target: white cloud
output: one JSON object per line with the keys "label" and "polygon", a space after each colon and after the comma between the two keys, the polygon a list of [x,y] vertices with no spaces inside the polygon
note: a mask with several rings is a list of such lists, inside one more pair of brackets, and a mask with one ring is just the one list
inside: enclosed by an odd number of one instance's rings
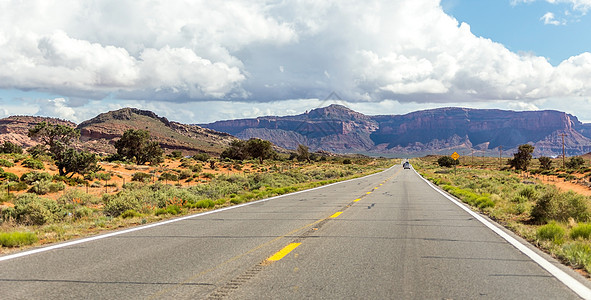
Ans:
{"label": "white cloud", "polygon": [[[114,1],[0,1],[0,88],[43,91],[55,95],[41,110],[76,119],[80,116],[64,108],[85,108],[87,100],[114,99],[158,101],[182,103],[211,100],[239,100],[246,103],[293,99],[322,99],[335,90],[344,98],[354,101],[381,102],[390,99],[403,103],[434,102],[438,103],[512,100],[527,104],[539,99],[567,96],[579,97],[590,96],[591,91],[585,84],[591,74],[591,54],[585,53],[571,58],[554,67],[544,58],[529,54],[513,53],[501,44],[473,35],[468,24],[461,24],[444,13],[438,0],[298,1],[264,1],[230,0],[221,2],[141,1]],[[575,9],[586,11],[591,5],[591,1],[555,1],[567,2]],[[550,24],[560,21],[550,12],[542,20]],[[168,104],[153,105],[164,112]],[[247,111],[245,115],[267,112],[259,108],[259,112]],[[514,0],[513,4],[529,2],[534,0]]]}
{"label": "white cloud", "polygon": [[565,25],[565,22],[563,22],[556,20],[554,13],[550,12],[545,13],[543,16],[539,19],[543,21],[545,25]]}

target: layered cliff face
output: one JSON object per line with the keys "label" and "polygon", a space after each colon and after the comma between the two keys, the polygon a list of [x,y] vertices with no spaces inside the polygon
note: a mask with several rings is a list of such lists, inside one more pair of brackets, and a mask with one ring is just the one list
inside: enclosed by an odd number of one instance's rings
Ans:
{"label": "layered cliff face", "polygon": [[378,123],[370,117],[354,111],[340,105],[332,105],[327,107],[316,109],[300,115],[283,117],[262,117],[251,119],[220,121],[214,123],[199,125],[204,127],[229,133],[243,139],[256,137],[269,140],[278,146],[289,149],[296,149],[299,143],[309,146],[313,151],[322,150],[337,152],[353,152],[372,148],[374,144],[370,137],[370,133],[378,129]]}
{"label": "layered cliff face", "polygon": [[591,127],[578,121],[577,117],[556,111],[530,111],[524,112],[454,108],[446,108],[420,111],[402,115],[390,115],[366,116],[339,105],[332,105],[325,108],[316,109],[304,114],[285,117],[264,117],[253,119],[223,121],[202,125],[216,130],[228,132],[244,139],[255,137],[268,139],[276,144],[289,149],[295,149],[298,144],[308,145],[312,150],[325,150],[337,152],[353,152],[394,153],[398,154],[407,153],[420,155],[428,153],[444,153],[449,150],[458,149],[473,150],[490,153],[504,149],[505,153],[512,153],[520,144],[531,143],[536,146],[536,155],[559,155],[562,151],[562,134],[567,134],[565,142],[569,155],[582,154],[591,151]]}

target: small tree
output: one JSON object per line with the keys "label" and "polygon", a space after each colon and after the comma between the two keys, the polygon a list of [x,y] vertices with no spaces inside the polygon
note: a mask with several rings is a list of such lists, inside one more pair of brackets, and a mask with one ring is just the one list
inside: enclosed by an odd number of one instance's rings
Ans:
{"label": "small tree", "polygon": [[74,128],[64,125],[53,125],[46,122],[41,122],[33,128],[29,130],[29,137],[40,139],[42,146],[36,148],[32,151],[35,157],[46,152],[53,158],[58,169],[60,176],[65,176],[71,173],[70,178],[76,173],[83,174],[97,168],[97,159],[95,154],[76,150],[72,145],[80,136],[80,132]]}
{"label": "small tree", "polygon": [[537,159],[539,160],[542,169],[547,170],[551,169],[552,161],[550,157],[543,156]]}
{"label": "small tree", "polygon": [[527,144],[523,144],[518,147],[518,152],[514,154],[514,158],[507,161],[509,165],[517,170],[522,170],[526,172],[532,158],[532,154],[535,148],[534,146]]}
{"label": "small tree", "polygon": [[305,146],[306,145],[299,144],[297,150],[297,156],[298,160],[302,161],[306,160],[304,161],[310,162],[310,156],[309,147]]}
{"label": "small tree", "polygon": [[11,142],[5,141],[1,147],[0,145],[0,153],[11,153],[22,154],[23,152],[23,150],[21,146],[13,143]]}
{"label": "small tree", "polygon": [[262,165],[264,159],[271,158],[275,154],[272,148],[272,145],[270,141],[260,139],[256,138],[250,138],[246,143],[246,149],[248,154],[253,158],[258,158]]}
{"label": "small tree", "polygon": [[455,160],[452,158],[448,156],[443,156],[439,158],[437,162],[439,166],[448,168],[459,164],[459,160]]}
{"label": "small tree", "polygon": [[569,161],[565,163],[566,167],[570,169],[578,169],[584,165],[585,163],[584,159],[582,157],[578,157],[571,157]]}
{"label": "small tree", "polygon": [[249,157],[248,156],[248,155],[246,147],[246,142],[241,140],[233,140],[230,144],[228,148],[224,150],[221,154],[221,158],[226,158],[238,160],[243,160]]}
{"label": "small tree", "polygon": [[163,162],[163,151],[158,142],[150,141],[150,135],[148,131],[130,129],[125,131],[121,139],[115,142],[115,147],[119,156],[129,160],[135,160],[136,164],[142,165],[148,162],[155,164]]}

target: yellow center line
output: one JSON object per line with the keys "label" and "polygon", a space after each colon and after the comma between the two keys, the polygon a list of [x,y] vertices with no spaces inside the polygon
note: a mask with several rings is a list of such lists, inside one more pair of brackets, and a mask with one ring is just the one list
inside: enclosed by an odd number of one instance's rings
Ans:
{"label": "yellow center line", "polygon": [[335,218],[342,214],[342,212],[337,212],[330,217],[331,218]]}
{"label": "yellow center line", "polygon": [[360,198],[356,199],[355,198],[354,202],[358,202],[362,199]]}
{"label": "yellow center line", "polygon": [[368,195],[372,193],[373,192],[367,192],[366,194]]}
{"label": "yellow center line", "polygon": [[278,261],[280,260],[287,255],[301,244],[302,243],[291,243],[275,254],[267,259],[267,261]]}

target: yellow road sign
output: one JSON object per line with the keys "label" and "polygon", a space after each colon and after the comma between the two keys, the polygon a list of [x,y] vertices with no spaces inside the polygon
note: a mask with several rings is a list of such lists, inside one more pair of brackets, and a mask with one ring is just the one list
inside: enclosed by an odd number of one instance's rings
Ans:
{"label": "yellow road sign", "polygon": [[456,152],[454,152],[451,156],[451,158],[455,160],[459,159],[460,155]]}

